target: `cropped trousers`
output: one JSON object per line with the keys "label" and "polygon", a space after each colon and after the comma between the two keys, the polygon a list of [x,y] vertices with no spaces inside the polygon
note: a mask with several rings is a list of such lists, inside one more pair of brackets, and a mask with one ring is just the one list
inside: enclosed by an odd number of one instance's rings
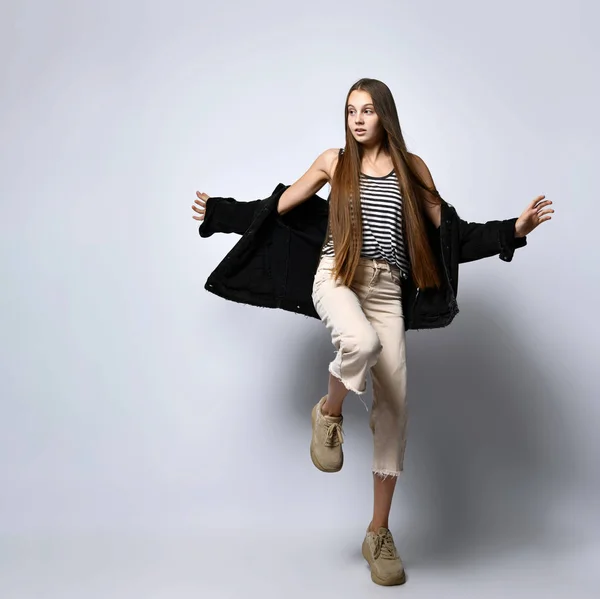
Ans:
{"label": "cropped trousers", "polygon": [[312,300],[317,312],[330,334],[336,355],[329,365],[329,372],[343,383],[346,388],[360,396],[366,392],[367,371],[370,371],[373,389],[373,402],[369,423],[373,436],[373,472],[383,476],[398,476],[403,469],[406,440],[407,410],[406,393],[407,389],[405,332],[402,308],[400,270],[386,261],[361,257],[353,282],[349,287],[332,277],[334,257],[322,256],[313,281]]}

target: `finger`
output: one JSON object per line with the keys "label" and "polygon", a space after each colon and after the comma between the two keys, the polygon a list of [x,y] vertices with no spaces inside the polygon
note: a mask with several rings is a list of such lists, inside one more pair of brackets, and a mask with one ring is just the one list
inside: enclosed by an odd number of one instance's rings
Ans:
{"label": "finger", "polygon": [[541,213],[545,210],[549,210],[548,209],[545,204],[541,204],[539,205],[534,207],[529,210],[531,211],[529,211],[531,215],[536,216]]}
{"label": "finger", "polygon": [[192,209],[196,212],[200,214],[204,214],[205,212],[205,210],[197,207],[193,205],[192,204]]}
{"label": "finger", "polygon": [[529,208],[534,208],[537,204],[539,202],[545,198],[545,195],[539,195],[541,196],[537,196],[529,205]]}
{"label": "finger", "polygon": [[200,221],[204,219],[205,218],[201,217],[192,216],[193,219],[198,220]]}
{"label": "finger", "polygon": [[545,215],[554,213],[554,209],[546,208],[537,211],[537,216],[543,216]]}

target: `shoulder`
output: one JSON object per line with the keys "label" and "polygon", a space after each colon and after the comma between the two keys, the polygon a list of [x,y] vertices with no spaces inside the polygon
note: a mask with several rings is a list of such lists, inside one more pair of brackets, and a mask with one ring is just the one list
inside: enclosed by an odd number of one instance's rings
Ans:
{"label": "shoulder", "polygon": [[408,154],[412,166],[426,183],[431,184],[433,182],[430,171],[425,162],[421,157],[415,154],[409,153]]}
{"label": "shoulder", "polygon": [[439,229],[441,222],[442,204],[445,203],[437,191],[436,187],[428,167],[425,163],[418,155],[409,153],[408,156],[411,161],[411,165],[417,176],[428,190],[422,190],[423,208],[435,226]]}
{"label": "shoulder", "polygon": [[327,160],[332,161],[337,160],[341,152],[342,154],[343,152],[343,147],[342,149],[338,148],[330,148],[321,153],[321,157],[322,156]]}
{"label": "shoulder", "polygon": [[340,148],[330,148],[327,149],[319,155],[318,160],[320,161],[322,169],[326,172],[330,183],[332,181],[339,158],[340,154]]}

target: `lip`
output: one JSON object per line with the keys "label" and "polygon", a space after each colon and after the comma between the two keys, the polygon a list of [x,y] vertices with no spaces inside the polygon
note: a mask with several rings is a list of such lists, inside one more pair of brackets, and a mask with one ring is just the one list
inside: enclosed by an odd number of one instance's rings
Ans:
{"label": "lip", "polygon": [[364,129],[355,129],[355,133],[357,134],[361,134],[366,133],[366,130]]}

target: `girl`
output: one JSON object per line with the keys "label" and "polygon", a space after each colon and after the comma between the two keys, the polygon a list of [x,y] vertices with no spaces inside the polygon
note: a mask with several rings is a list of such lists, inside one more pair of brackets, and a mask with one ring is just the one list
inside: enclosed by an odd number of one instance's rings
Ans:
{"label": "girl", "polygon": [[[371,374],[373,397],[370,425],[374,443],[372,468],[374,484],[373,513],[362,544],[362,554],[370,565],[372,581],[382,585],[402,584],[406,579],[404,568],[389,528],[389,515],[396,483],[403,466],[406,441],[406,360],[405,327],[402,303],[403,283],[410,280],[419,290],[440,289],[446,282],[430,243],[426,227],[441,227],[441,200],[424,160],[407,151],[393,97],[388,87],[379,80],[365,78],[356,82],[348,92],[345,109],[345,148],[324,151],[302,177],[284,191],[277,203],[278,215],[283,215],[310,198],[328,182],[331,186],[328,226],[312,288],[312,300],[318,315],[328,329],[337,352],[329,367],[328,391],[313,408],[310,453],[314,466],[325,472],[338,472],[343,466],[342,405],[349,391],[359,395],[365,394],[367,372]],[[525,236],[553,213],[543,196],[538,196],[517,219],[500,223],[505,227],[493,229],[493,240],[510,225],[509,236],[514,236],[515,248],[524,245]],[[208,196],[197,192],[194,219],[204,219]],[[485,249],[488,256],[497,251]]]}

